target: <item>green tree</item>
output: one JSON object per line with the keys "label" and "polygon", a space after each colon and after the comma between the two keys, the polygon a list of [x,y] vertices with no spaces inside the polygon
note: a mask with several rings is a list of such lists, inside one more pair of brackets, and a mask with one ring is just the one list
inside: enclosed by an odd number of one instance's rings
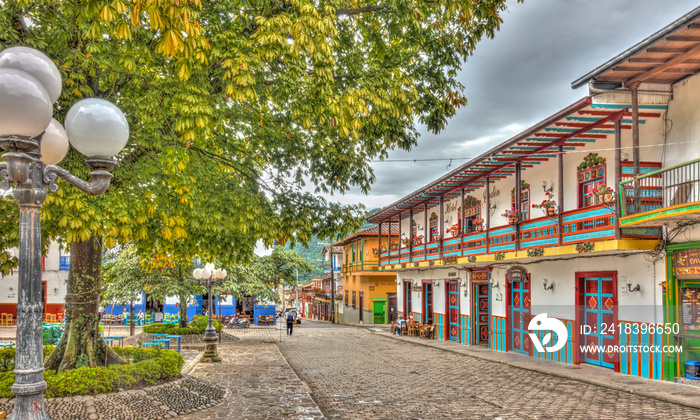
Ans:
{"label": "green tree", "polygon": [[[261,239],[268,246],[281,237],[305,243],[313,236],[341,237],[355,231],[365,217],[361,206],[344,206],[321,199],[315,192],[342,194],[354,186],[367,193],[375,178],[368,161],[385,157],[392,148],[410,149],[417,141],[417,122],[436,133],[466,100],[455,77],[461,65],[483,36],[493,36],[500,24],[504,0],[469,2],[450,0],[391,0],[369,5],[337,0],[323,1],[233,0],[164,2],[152,0],[77,0],[72,2],[5,0],[0,15],[0,46],[27,45],[46,51],[59,64],[64,86],[55,117],[62,120],[69,105],[86,96],[98,96],[114,102],[124,110],[131,125],[131,142],[119,157],[112,188],[100,197],[87,197],[66,184],[46,201],[42,216],[45,230],[70,243],[72,259],[66,319],[73,326],[63,338],[75,344],[62,366],[70,369],[81,354],[94,354],[96,361],[110,351],[96,333],[102,245],[144,241],[158,234],[163,243],[187,242],[203,258],[229,263],[250,260],[255,243]],[[88,174],[77,153],[71,152],[62,165],[83,178]]]}

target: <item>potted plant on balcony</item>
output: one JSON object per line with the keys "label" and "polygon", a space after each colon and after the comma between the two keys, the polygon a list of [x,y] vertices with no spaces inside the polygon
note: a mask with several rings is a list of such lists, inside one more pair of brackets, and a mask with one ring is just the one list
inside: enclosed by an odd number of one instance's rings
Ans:
{"label": "potted plant on balcony", "polygon": [[593,195],[597,196],[599,201],[601,201],[605,204],[609,204],[613,202],[614,198],[614,190],[609,187],[605,185],[601,185],[594,189],[593,189],[589,195],[593,196]]}
{"label": "potted plant on balcony", "polygon": [[436,214],[434,212],[432,213],[431,214],[429,218],[430,221],[436,220],[438,218]]}
{"label": "potted plant on balcony", "polygon": [[502,215],[504,217],[508,219],[509,224],[514,226],[517,223],[519,215],[519,210],[514,207],[510,208],[512,209],[506,209]]}
{"label": "potted plant on balcony", "polygon": [[374,256],[378,256],[379,252],[379,249],[378,248],[374,248],[372,249],[373,253]]}
{"label": "potted plant on balcony", "polygon": [[549,217],[554,217],[556,210],[556,203],[553,199],[554,195],[551,191],[546,191],[546,199],[539,204],[533,204],[531,208],[538,208],[544,210]]}
{"label": "potted plant on balcony", "polygon": [[409,237],[404,237],[401,241],[402,245],[405,247],[409,247],[411,245],[411,241]]}
{"label": "potted plant on balcony", "polygon": [[458,236],[460,231],[459,224],[457,223],[455,224],[453,224],[449,229],[448,227],[447,232],[451,234],[454,237]]}
{"label": "potted plant on balcony", "polygon": [[478,218],[480,219],[474,219],[472,222],[475,231],[478,232],[482,231],[483,230],[484,220],[483,218]]}
{"label": "potted plant on balcony", "polygon": [[380,246],[380,252],[386,252],[387,250],[387,244],[385,243],[381,243]]}
{"label": "potted plant on balcony", "polygon": [[424,237],[424,235],[419,235],[415,237],[414,238],[414,245],[421,245],[423,241]]}
{"label": "potted plant on balcony", "polygon": [[391,250],[397,250],[399,246],[398,242],[396,240],[392,240],[391,243]]}
{"label": "potted plant on balcony", "polygon": [[601,157],[596,153],[590,153],[584,158],[583,162],[580,163],[577,168],[578,171],[600,165],[606,162],[606,159]]}

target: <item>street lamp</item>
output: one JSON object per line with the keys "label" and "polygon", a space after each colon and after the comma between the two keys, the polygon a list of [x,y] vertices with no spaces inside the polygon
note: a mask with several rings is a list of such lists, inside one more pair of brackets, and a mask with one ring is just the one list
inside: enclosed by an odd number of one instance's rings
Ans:
{"label": "street lamp", "polygon": [[213,326],[212,311],[213,306],[212,299],[212,286],[223,284],[227,274],[226,269],[215,269],[212,264],[208,264],[203,268],[193,270],[193,276],[198,282],[206,287],[208,291],[208,324],[203,339],[205,343],[205,351],[202,360],[219,361],[217,353],[217,343],[218,339],[216,331]]}
{"label": "street lamp", "polygon": [[[99,99],[85,99],[75,104],[66,114],[65,131],[60,123],[52,118],[53,106],[61,92],[61,76],[53,62],[43,53],[27,47],[11,47],[0,52],[0,148],[4,150],[0,164],[0,189],[9,190],[11,186],[20,212],[17,323],[17,346],[15,368],[15,383],[10,387],[16,398],[12,420],[48,420],[43,395],[47,383],[43,380],[42,319],[40,212],[48,190],[58,192],[57,179],[62,179],[89,195],[98,195],[106,192],[112,177],[109,171],[118,165],[112,157],[125,146],[129,135],[128,123],[121,110],[109,102]],[[92,169],[88,183],[56,165],[64,158],[70,145],[86,156],[85,164]]]}

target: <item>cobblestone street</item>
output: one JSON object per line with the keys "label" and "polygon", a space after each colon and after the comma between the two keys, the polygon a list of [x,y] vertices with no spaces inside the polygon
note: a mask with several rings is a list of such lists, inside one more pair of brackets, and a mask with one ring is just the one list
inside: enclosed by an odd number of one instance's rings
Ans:
{"label": "cobblestone street", "polygon": [[[526,419],[567,419],[571,418],[590,419],[687,419],[700,417],[700,410],[573,380],[522,369],[516,367],[379,336],[365,329],[306,322],[291,338],[284,336],[279,348],[302,380],[308,384],[314,398],[328,417],[357,419],[372,418],[394,418],[429,419],[433,418]],[[689,392],[700,392],[688,387]]]}

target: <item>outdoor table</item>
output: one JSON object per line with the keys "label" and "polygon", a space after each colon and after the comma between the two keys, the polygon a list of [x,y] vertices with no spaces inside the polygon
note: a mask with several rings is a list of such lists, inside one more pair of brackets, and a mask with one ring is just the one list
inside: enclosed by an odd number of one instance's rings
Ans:
{"label": "outdoor table", "polygon": [[154,339],[153,341],[156,343],[162,344],[164,347],[164,348],[169,349],[170,347],[170,340],[168,339]]}
{"label": "outdoor table", "polygon": [[172,339],[177,338],[178,342],[177,347],[177,352],[180,353],[181,347],[181,340],[182,336],[180,335],[169,335],[165,337],[168,339]]}
{"label": "outdoor table", "polygon": [[160,344],[153,342],[144,342],[146,343],[142,343],[142,347],[156,347]]}
{"label": "outdoor table", "polygon": [[114,341],[115,341],[114,339],[110,338],[103,338],[103,340],[109,345],[107,346],[112,346]]}
{"label": "outdoor table", "polygon": [[118,346],[121,347],[123,346],[123,340],[124,336],[109,336],[104,338],[106,342],[108,339],[113,340],[117,340],[118,342]]}
{"label": "outdoor table", "polygon": [[153,341],[156,341],[158,339],[162,339],[167,337],[167,334],[162,334],[162,333],[160,334],[152,334]]}

